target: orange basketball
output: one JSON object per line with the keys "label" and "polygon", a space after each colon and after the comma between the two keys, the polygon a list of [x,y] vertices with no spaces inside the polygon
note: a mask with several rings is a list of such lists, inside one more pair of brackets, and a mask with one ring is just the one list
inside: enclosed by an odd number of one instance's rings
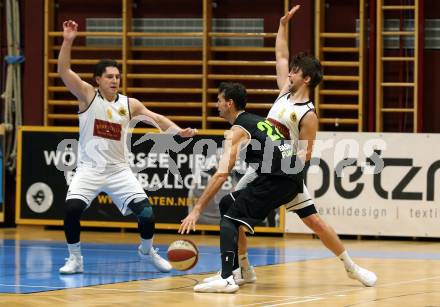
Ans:
{"label": "orange basketball", "polygon": [[198,250],[195,244],[191,240],[181,239],[183,240],[178,240],[171,243],[169,247],[167,252],[168,260],[174,269],[181,271],[185,271],[190,269],[194,267],[198,260]]}

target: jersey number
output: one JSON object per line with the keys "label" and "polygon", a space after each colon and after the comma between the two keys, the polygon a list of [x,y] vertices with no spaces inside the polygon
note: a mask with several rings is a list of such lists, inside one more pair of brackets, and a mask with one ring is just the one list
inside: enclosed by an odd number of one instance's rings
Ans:
{"label": "jersey number", "polygon": [[275,127],[273,126],[266,120],[267,121],[262,121],[258,122],[257,127],[260,131],[264,132],[269,136],[272,141],[283,139],[283,137],[279,130]]}

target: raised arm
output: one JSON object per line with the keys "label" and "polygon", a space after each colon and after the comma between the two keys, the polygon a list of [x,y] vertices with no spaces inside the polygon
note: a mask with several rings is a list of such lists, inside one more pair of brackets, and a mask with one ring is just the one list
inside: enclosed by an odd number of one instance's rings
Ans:
{"label": "raised arm", "polygon": [[282,17],[281,17],[275,44],[276,63],[277,81],[278,87],[283,94],[287,90],[287,83],[289,71],[289,59],[288,36],[288,24],[291,19],[295,13],[300,9],[300,5],[296,5],[286,14]]}
{"label": "raised arm", "polygon": [[177,134],[183,137],[192,137],[197,133],[197,129],[187,128],[183,129],[166,117],[160,114],[153,112],[148,109],[138,100],[133,98],[129,98],[130,109],[131,111],[132,117],[140,117],[138,119],[157,127],[162,131],[167,132],[174,134]]}
{"label": "raised arm", "polygon": [[248,140],[248,135],[242,128],[235,126],[228,131],[226,135],[224,152],[220,159],[218,169],[209,181],[206,188],[203,193],[197,201],[197,202],[190,214],[183,220],[179,229],[180,234],[188,233],[192,230],[195,231],[195,225],[200,215],[204,210],[209,202],[221,188],[225,181],[226,181],[236,162],[239,150],[242,143]]}
{"label": "raised arm", "polygon": [[74,71],[72,71],[70,66],[71,62],[71,48],[74,40],[77,34],[77,30],[78,26],[76,22],[70,20],[63,23],[63,41],[58,58],[58,72],[64,83],[71,93],[76,96],[79,101],[79,107],[80,111],[86,109],[88,105],[94,97],[95,93],[93,86],[88,83],[83,81]]}

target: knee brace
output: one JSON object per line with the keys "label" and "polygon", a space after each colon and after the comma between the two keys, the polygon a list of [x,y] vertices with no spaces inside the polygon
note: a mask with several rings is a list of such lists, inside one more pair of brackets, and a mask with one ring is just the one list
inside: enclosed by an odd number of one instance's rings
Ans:
{"label": "knee brace", "polygon": [[232,194],[228,194],[223,197],[222,198],[219,203],[219,207],[221,216],[223,216],[229,209],[233,204],[235,201],[231,195]]}
{"label": "knee brace", "polygon": [[87,204],[83,201],[79,199],[69,199],[66,201],[65,216],[68,217],[77,218],[79,219],[81,215],[87,207]]}
{"label": "knee brace", "polygon": [[153,237],[155,225],[154,220],[154,213],[150,203],[147,198],[143,199],[136,199],[132,201],[128,204],[128,207],[138,219],[138,229],[140,234],[143,239],[150,239]]}
{"label": "knee brace", "polygon": [[147,198],[143,199],[136,199],[132,201],[128,204],[128,207],[138,219],[139,221],[144,220],[154,219],[154,213],[150,203],[149,202]]}
{"label": "knee brace", "polygon": [[238,236],[238,225],[234,223],[231,219],[223,217],[222,218],[220,224],[220,234],[221,240],[220,245],[221,251],[229,251],[234,250],[237,248]]}

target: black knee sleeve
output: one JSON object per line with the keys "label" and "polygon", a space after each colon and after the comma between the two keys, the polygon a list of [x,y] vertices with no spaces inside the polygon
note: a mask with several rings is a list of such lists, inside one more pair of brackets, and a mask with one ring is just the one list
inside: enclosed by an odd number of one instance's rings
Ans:
{"label": "black knee sleeve", "polygon": [[148,199],[144,199],[140,200],[139,199],[135,199],[128,204],[128,207],[138,219],[138,228],[141,238],[146,239],[151,239],[154,234],[155,225],[154,218],[154,213],[150,203],[149,203]]}
{"label": "black knee sleeve", "polygon": [[222,198],[219,203],[219,208],[221,216],[223,216],[233,204],[234,202],[234,200],[230,193],[228,194],[223,197]]}
{"label": "black knee sleeve", "polygon": [[221,274],[224,279],[231,275],[233,270],[237,269],[239,267],[238,256],[238,225],[228,218],[222,217],[220,224],[220,245],[222,260],[222,272]]}
{"label": "black knee sleeve", "polygon": [[66,201],[64,224],[64,230],[66,238],[67,243],[70,244],[78,243],[80,240],[80,218],[82,214],[87,207],[87,204],[83,201],[79,199],[70,199]]}

